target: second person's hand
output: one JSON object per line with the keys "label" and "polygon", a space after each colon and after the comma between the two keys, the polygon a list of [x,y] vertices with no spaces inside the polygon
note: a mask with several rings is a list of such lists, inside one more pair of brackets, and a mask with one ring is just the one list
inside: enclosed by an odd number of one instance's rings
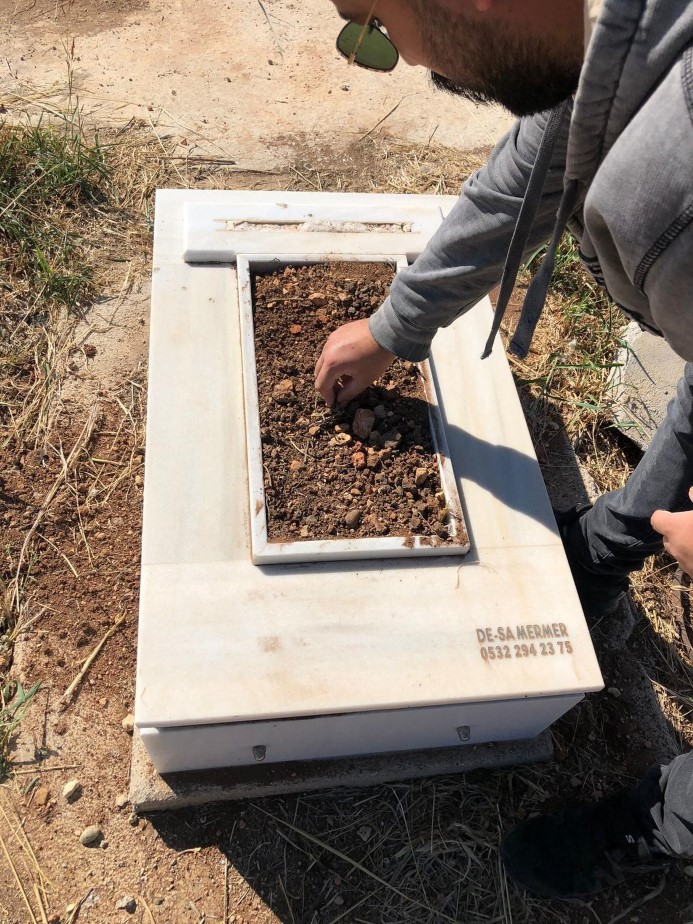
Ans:
{"label": "second person's hand", "polygon": [[[651,526],[664,537],[664,547],[672,555],[687,574],[693,577],[693,511],[671,512],[656,509],[651,518]],[[689,491],[689,498],[693,502],[693,486]]]}
{"label": "second person's hand", "polygon": [[361,319],[343,325],[331,334],[325,343],[315,368],[315,387],[330,408],[336,402],[341,405],[348,403],[383,374],[396,356],[380,346],[370,332],[368,319]]}

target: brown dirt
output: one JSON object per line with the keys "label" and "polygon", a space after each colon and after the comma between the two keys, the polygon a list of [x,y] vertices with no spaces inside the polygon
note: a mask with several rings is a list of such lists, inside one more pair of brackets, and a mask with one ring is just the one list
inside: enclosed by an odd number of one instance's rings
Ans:
{"label": "brown dirt", "polygon": [[[429,422],[428,405],[420,371],[415,364],[396,361],[377,384],[341,409],[331,412],[315,394],[313,370],[326,336],[347,321],[368,316],[386,297],[394,272],[388,264],[327,263],[313,266],[293,267],[254,278],[254,323],[269,539],[278,541],[320,539],[328,537],[423,536],[451,542],[448,505],[442,487]],[[358,426],[365,416],[366,428]]]}
{"label": "brown dirt", "polygon": [[0,15],[17,27],[25,27],[52,30],[62,35],[79,36],[93,35],[122,25],[136,12],[147,9],[150,0],[38,0],[34,2],[18,3],[14,0],[0,0]]}

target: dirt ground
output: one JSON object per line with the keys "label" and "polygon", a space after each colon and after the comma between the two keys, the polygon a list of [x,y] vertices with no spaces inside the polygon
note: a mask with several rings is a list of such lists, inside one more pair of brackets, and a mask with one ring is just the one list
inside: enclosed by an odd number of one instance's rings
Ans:
{"label": "dirt ground", "polygon": [[3,22],[3,72],[0,88],[32,99],[55,87],[64,97],[68,70],[84,111],[101,120],[127,122],[132,116],[153,122],[161,133],[172,132],[186,140],[186,153],[228,158],[245,167],[274,170],[298,144],[317,138],[338,150],[384,120],[380,128],[403,140],[426,144],[433,136],[437,142],[467,150],[494,142],[511,120],[502,111],[474,106],[432,91],[423,72],[402,65],[389,75],[379,75],[346,65],[334,47],[341,24],[328,0],[199,0],[194,3],[171,0],[0,0],[0,17]]}
{"label": "dirt ground", "polygon": [[[603,628],[594,630],[607,688],[574,709],[554,727],[555,761],[550,765],[368,788],[270,799],[137,818],[126,802],[131,741],[126,718],[133,708],[142,482],[146,461],[145,445],[148,255],[144,254],[132,275],[126,271],[80,327],[58,418],[46,445],[1,457],[0,519],[4,549],[19,550],[49,491],[58,489],[21,571],[31,590],[31,617],[19,637],[12,674],[27,684],[43,681],[17,741],[15,775],[0,791],[0,923],[15,924],[141,922],[145,924],[331,924],[356,922],[493,924],[685,924],[693,919],[693,869],[683,864],[586,903],[542,902],[523,895],[505,880],[498,862],[497,843],[510,825],[532,814],[587,800],[637,778],[667,747],[668,739],[642,710],[649,685],[630,649]],[[387,117],[378,130],[419,145],[434,140],[470,149],[494,140],[508,118],[431,94],[422,75],[402,69],[386,79],[346,68],[332,48],[339,24],[325,1],[295,2],[175,2],[0,0],[7,74],[0,82],[0,104],[57,105],[68,98],[67,76],[93,119],[125,123],[135,115],[161,134],[174,132],[182,149],[262,171],[284,170],[299,149],[308,180],[349,156],[343,147]],[[558,497],[565,481],[557,448],[563,436],[559,422],[547,415],[549,424],[533,433],[548,482]],[[653,630],[641,611],[631,647],[653,677],[659,665],[649,640]],[[71,697],[64,697],[85,659],[105,637],[104,645]],[[378,168],[364,153],[357,172],[366,178]],[[88,847],[79,838],[92,825],[101,832]],[[72,779],[80,786],[70,802],[61,793]],[[41,919],[34,883],[44,897],[45,921]]]}

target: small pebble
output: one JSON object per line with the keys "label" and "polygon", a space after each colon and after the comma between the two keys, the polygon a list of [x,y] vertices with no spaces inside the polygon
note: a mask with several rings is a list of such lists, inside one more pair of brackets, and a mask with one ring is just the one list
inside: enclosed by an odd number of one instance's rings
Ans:
{"label": "small pebble", "polygon": [[139,816],[134,812],[132,812],[128,819],[130,825],[134,827],[138,826],[140,821]]}
{"label": "small pebble", "polygon": [[688,865],[683,867],[683,872],[688,876],[692,878],[693,878],[693,865]]}
{"label": "small pebble", "polygon": [[90,825],[82,831],[79,837],[80,842],[84,847],[89,846],[95,843],[103,836],[103,832],[98,825]]}
{"label": "small pebble", "polygon": [[274,400],[280,403],[286,402],[290,399],[294,392],[294,382],[290,379],[284,379],[275,385],[272,394]]}
{"label": "small pebble", "polygon": [[41,806],[45,806],[48,802],[50,795],[48,788],[44,786],[42,786],[36,789],[35,794],[34,801],[36,805]]}
{"label": "small pebble", "polygon": [[133,714],[127,714],[122,720],[121,724],[123,728],[127,734],[133,734],[134,728],[135,719]]}
{"label": "small pebble", "polygon": [[128,797],[126,793],[121,793],[116,796],[115,804],[117,809],[122,810],[128,803]]}
{"label": "small pebble", "polygon": [[69,802],[75,801],[81,792],[82,787],[78,780],[74,779],[68,781],[63,788],[62,793],[64,799]]}
{"label": "small pebble", "polygon": [[304,467],[304,463],[299,460],[292,460],[289,465],[290,471],[295,472],[300,470]]}
{"label": "small pebble", "polygon": [[309,426],[308,433],[310,436],[314,436],[318,434],[319,433],[321,428],[317,425]]}
{"label": "small pebble", "polygon": [[358,470],[364,469],[366,466],[366,455],[362,452],[354,452],[351,457],[353,466]]}
{"label": "small pebble", "polygon": [[615,698],[619,698],[622,694],[620,688],[613,686],[609,687],[607,691],[609,695]]}
{"label": "small pebble", "polygon": [[356,412],[354,417],[353,428],[355,435],[363,439],[367,439],[370,435],[375,423],[375,415],[372,410],[365,408],[359,408]]}
{"label": "small pebble", "polygon": [[346,514],[344,520],[345,524],[350,528],[355,528],[359,525],[361,518],[361,511],[357,509],[350,509]]}
{"label": "small pebble", "polygon": [[360,827],[357,831],[358,836],[365,842],[368,841],[372,833],[372,829],[369,825],[365,825]]}
{"label": "small pebble", "polygon": [[420,487],[424,485],[428,479],[428,471],[424,468],[417,468],[415,471],[415,486]]}
{"label": "small pebble", "polygon": [[134,913],[137,907],[136,899],[128,894],[121,899],[117,901],[115,906],[117,910],[123,910],[130,914]]}

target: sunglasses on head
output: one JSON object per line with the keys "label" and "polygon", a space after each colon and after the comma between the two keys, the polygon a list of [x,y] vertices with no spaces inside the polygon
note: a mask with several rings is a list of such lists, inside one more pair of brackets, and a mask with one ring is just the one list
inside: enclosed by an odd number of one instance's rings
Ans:
{"label": "sunglasses on head", "polygon": [[398,62],[399,56],[397,49],[385,33],[381,29],[377,20],[373,19],[371,14],[365,23],[348,22],[339,33],[336,44],[337,50],[347,59],[349,64],[355,63],[359,66],[369,69],[384,72],[392,71]]}

